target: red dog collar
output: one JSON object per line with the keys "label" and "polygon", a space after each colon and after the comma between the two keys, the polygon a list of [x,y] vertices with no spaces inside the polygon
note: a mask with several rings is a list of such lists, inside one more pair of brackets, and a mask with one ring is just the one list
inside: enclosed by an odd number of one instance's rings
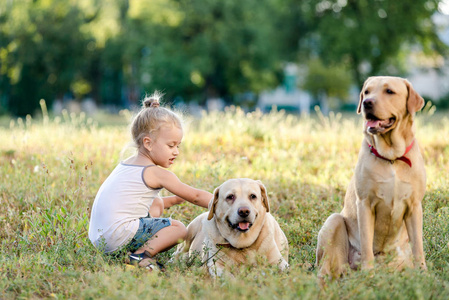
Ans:
{"label": "red dog collar", "polygon": [[400,160],[406,163],[411,167],[412,167],[412,163],[405,155],[410,151],[414,144],[414,139],[411,144],[407,147],[405,152],[404,155],[394,160],[391,160],[380,155],[376,149],[372,145],[368,143],[369,148],[371,153],[372,154],[377,157],[385,160],[390,162],[392,165],[396,160]]}

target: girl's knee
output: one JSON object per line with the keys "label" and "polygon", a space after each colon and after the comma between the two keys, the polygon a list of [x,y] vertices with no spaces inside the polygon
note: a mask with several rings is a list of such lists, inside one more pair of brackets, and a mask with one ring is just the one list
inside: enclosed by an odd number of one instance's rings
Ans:
{"label": "girl's knee", "polygon": [[162,198],[158,197],[156,197],[153,199],[152,206],[154,205],[157,206],[162,206],[162,207],[164,206],[164,202],[163,202]]}
{"label": "girl's knee", "polygon": [[163,213],[164,207],[164,203],[162,199],[158,197],[156,197],[153,201],[152,206],[151,204],[149,212],[151,216],[155,218],[160,217]]}
{"label": "girl's knee", "polygon": [[176,227],[176,232],[179,234],[180,238],[184,239],[187,234],[187,229],[185,225],[181,222],[176,220],[171,220],[171,227],[172,225],[175,229]]}

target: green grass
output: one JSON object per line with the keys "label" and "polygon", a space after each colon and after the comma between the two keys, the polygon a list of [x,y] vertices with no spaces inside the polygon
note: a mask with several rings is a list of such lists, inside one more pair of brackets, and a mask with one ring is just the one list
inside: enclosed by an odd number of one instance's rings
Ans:
{"label": "green grass", "polygon": [[[185,183],[210,191],[229,178],[244,177],[259,179],[266,185],[271,202],[272,214],[277,218],[289,241],[290,251],[290,271],[280,274],[275,267],[241,267],[239,276],[211,280],[204,268],[198,264],[169,263],[165,274],[148,273],[143,270],[126,268],[120,260],[111,260],[96,251],[87,238],[89,211],[98,188],[115,166],[130,150],[122,151],[129,141],[127,122],[130,115],[125,113],[108,120],[104,115],[98,120],[84,116],[66,115],[56,118],[12,120],[0,128],[0,298],[76,298],[87,299],[106,298],[235,299],[448,299],[449,289],[449,121],[443,114],[422,113],[417,118],[417,135],[427,167],[427,191],[424,201],[424,244],[429,271],[410,270],[394,273],[379,266],[370,272],[353,272],[342,279],[329,284],[326,290],[319,290],[314,269],[316,238],[321,225],[330,214],[341,210],[346,187],[352,175],[362,138],[362,122],[357,116],[332,115],[328,117],[300,118],[279,112],[263,115],[258,112],[247,114],[238,109],[230,109],[222,113],[204,114],[201,119],[186,118],[186,131],[180,157],[172,169]],[[185,203],[169,210],[164,213],[187,224],[204,209]],[[164,262],[170,258],[172,250],[160,256]]]}

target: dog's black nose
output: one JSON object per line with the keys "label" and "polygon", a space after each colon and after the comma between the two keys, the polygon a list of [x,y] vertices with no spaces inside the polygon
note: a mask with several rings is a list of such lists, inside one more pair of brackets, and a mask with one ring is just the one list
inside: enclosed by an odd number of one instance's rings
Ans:
{"label": "dog's black nose", "polygon": [[250,214],[250,210],[249,207],[240,207],[238,210],[238,215],[242,217],[246,217]]}
{"label": "dog's black nose", "polygon": [[368,99],[363,100],[363,105],[365,109],[372,109],[373,107],[374,100],[370,98],[366,98]]}

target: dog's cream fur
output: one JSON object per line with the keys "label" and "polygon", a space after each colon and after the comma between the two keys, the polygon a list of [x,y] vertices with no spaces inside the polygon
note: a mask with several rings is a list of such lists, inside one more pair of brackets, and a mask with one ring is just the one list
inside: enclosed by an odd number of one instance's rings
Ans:
{"label": "dog's cream fur", "polygon": [[[332,214],[326,221],[319,232],[316,259],[320,277],[339,277],[349,268],[356,269],[360,266],[363,270],[373,268],[375,259],[380,261],[384,258],[392,259],[387,264],[397,269],[407,266],[426,268],[423,250],[422,231],[422,200],[425,192],[426,180],[425,168],[418,144],[414,135],[414,114],[423,108],[424,100],[416,92],[407,80],[396,77],[370,77],[366,81],[360,94],[358,113],[362,113],[365,120],[364,131],[365,137],[362,144],[354,174],[346,193],[343,210],[339,213]],[[369,144],[374,146],[384,159],[374,156],[370,151]],[[412,163],[411,167],[405,162],[397,159],[403,156],[407,157]],[[412,144],[410,151],[405,155],[406,148]]]}
{"label": "dog's cream fur", "polygon": [[194,255],[200,255],[202,259],[207,265],[209,272],[213,277],[222,275],[225,270],[232,265],[245,264],[253,264],[257,262],[257,257],[264,257],[271,264],[278,264],[281,269],[286,269],[288,265],[288,240],[275,219],[270,213],[268,196],[264,185],[259,181],[242,178],[228,180],[214,190],[214,197],[209,206],[209,212],[204,213],[195,218],[187,227],[188,232],[185,241],[178,246],[175,256],[183,254]]}

